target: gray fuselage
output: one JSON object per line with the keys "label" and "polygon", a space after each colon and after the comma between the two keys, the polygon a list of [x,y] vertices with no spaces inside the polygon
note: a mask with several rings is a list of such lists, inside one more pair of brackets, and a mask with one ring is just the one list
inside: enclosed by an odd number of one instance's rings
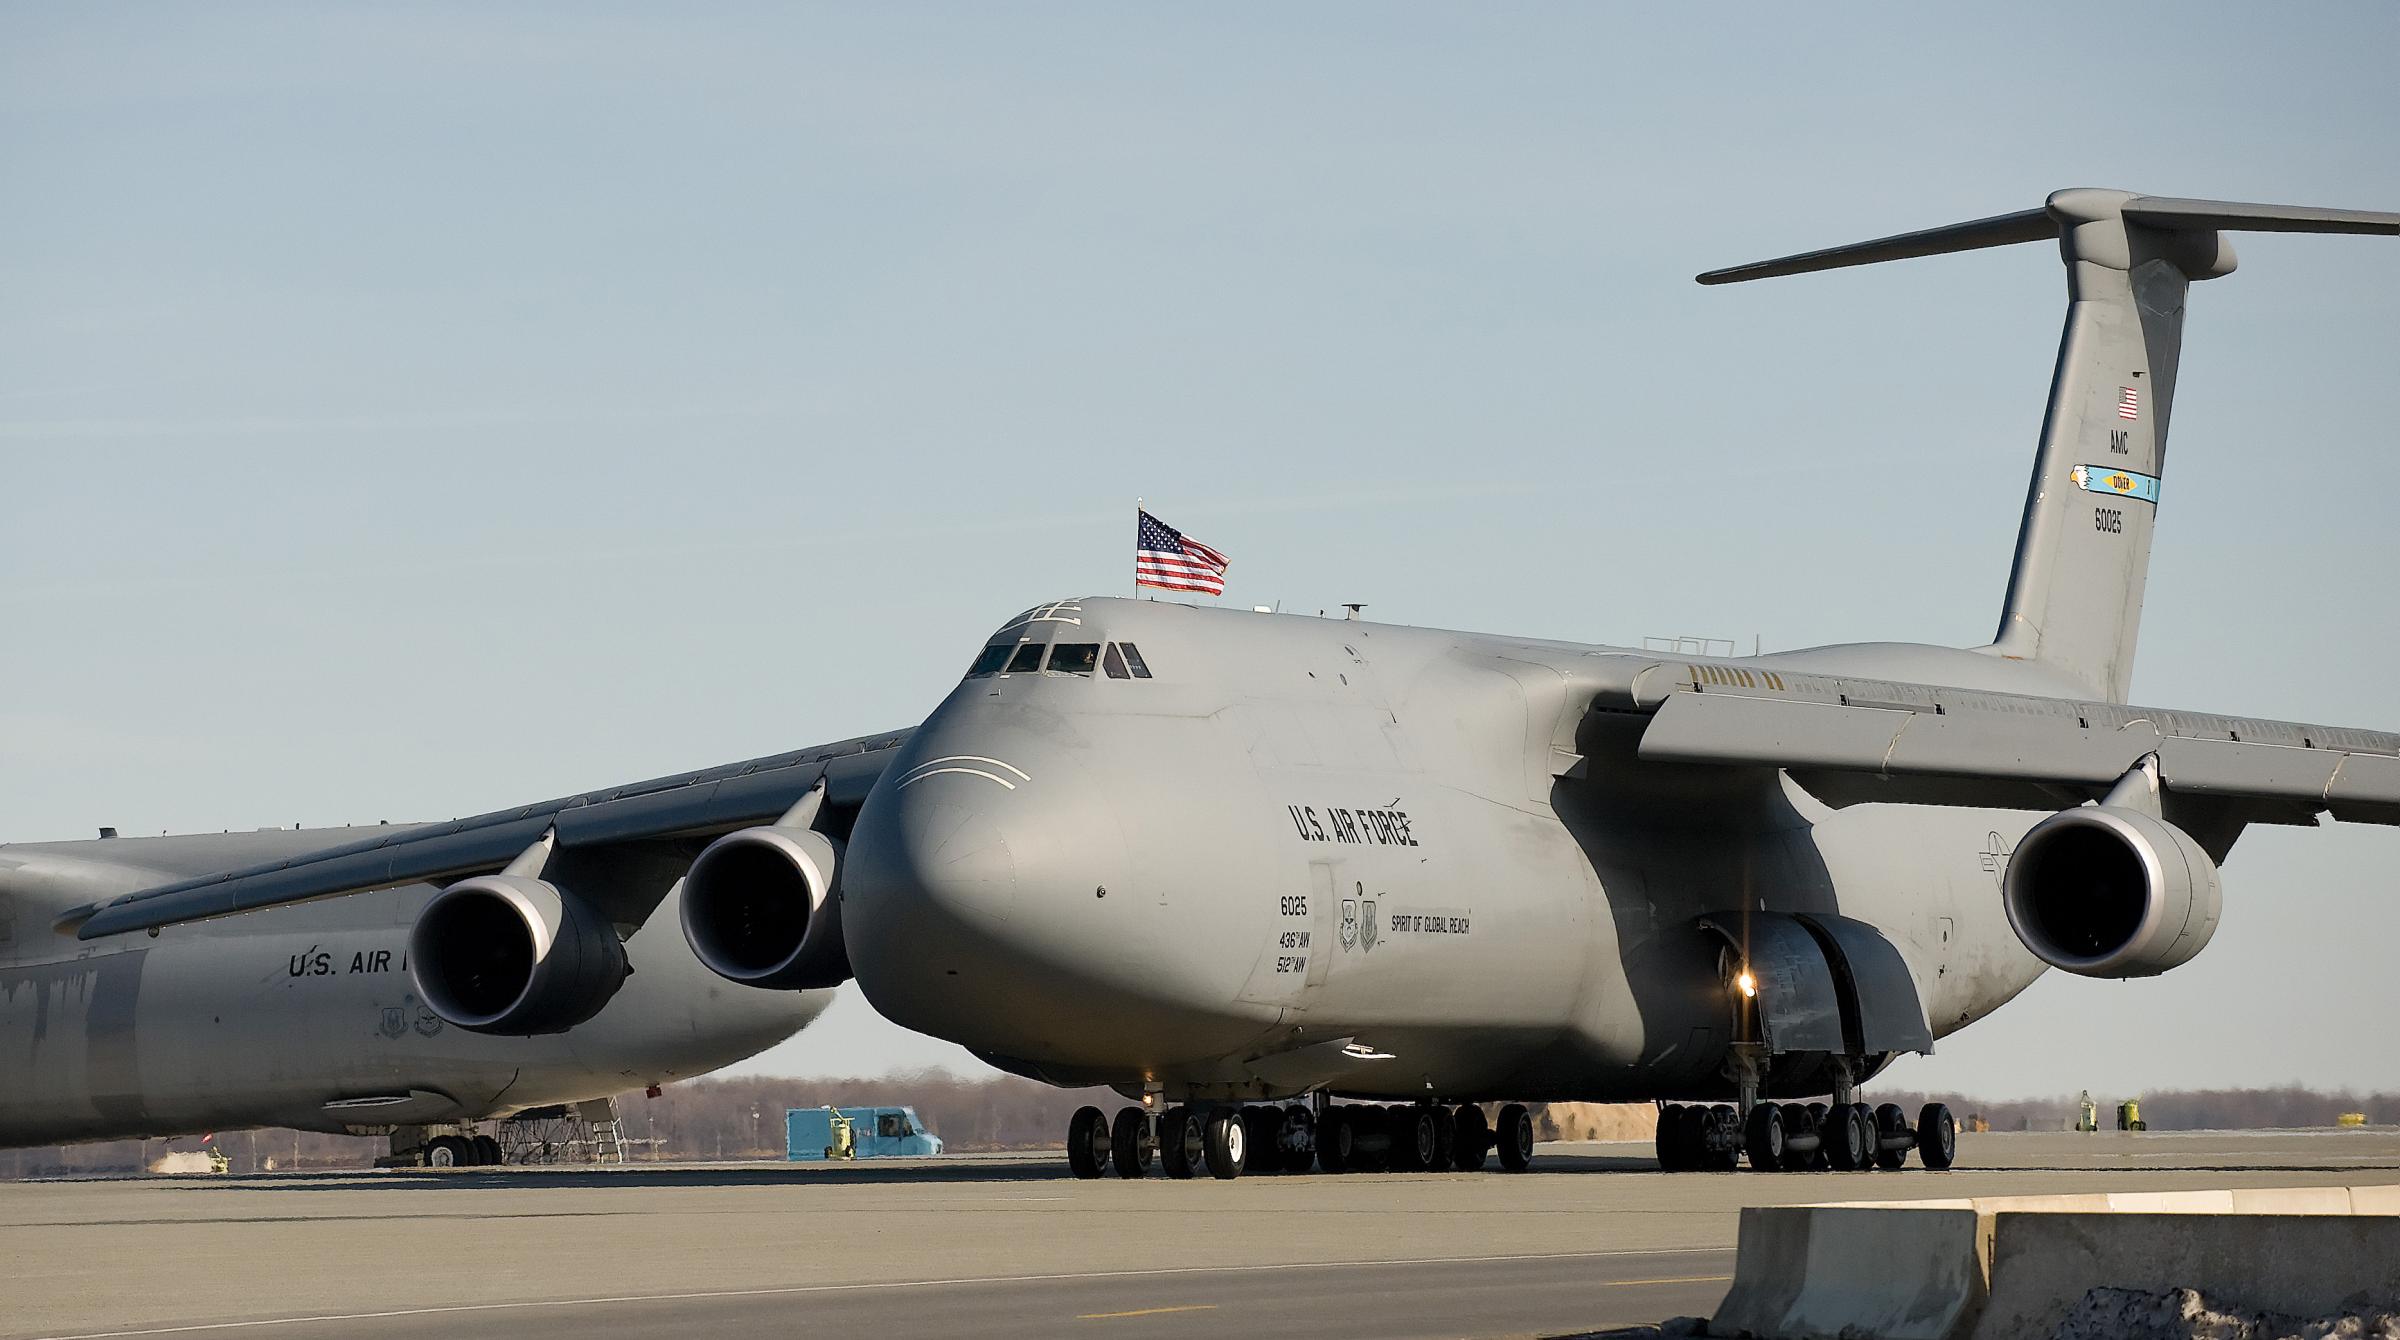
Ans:
{"label": "gray fuselage", "polygon": [[[1633,754],[1642,718],[1585,711],[1594,687],[1660,660],[1615,649],[1117,599],[1089,599],[1033,612],[992,639],[1136,644],[1153,678],[1045,672],[968,676],[926,721],[878,780],[852,835],[845,870],[845,923],[858,979],[877,1008],[900,1023],[961,1042],[1007,1067],[1064,1083],[1159,1084],[1172,1096],[1268,1097],[1321,1084],[1354,1095],[1608,1099],[1718,1094],[1730,1020],[1721,976],[1674,928],[1744,910],[1838,914],[1871,924],[1899,949],[1935,1035],[1972,1023],[2019,992],[2043,970],[2009,928],[1998,887],[2007,852],[2038,812],[1877,804],[1830,809],[1774,770],[1645,764]],[[1869,673],[2032,694],[2068,689],[2052,669],[1972,652],[1898,645],[1828,648],[1717,665]]]}
{"label": "gray fuselage", "polygon": [[163,1135],[267,1125],[334,1131],[486,1118],[532,1107],[590,1099],[711,1071],[785,1040],[824,1009],[830,993],[754,991],[723,980],[697,963],[677,930],[675,893],[626,946],[635,971],[597,1017],[565,1033],[536,1037],[488,1036],[447,1026],[418,999],[406,965],[409,924],[435,890],[422,884],[171,927],[157,933],[83,943],[49,923],[65,907],[176,877],[298,855],[359,839],[367,830],[328,829],[0,846],[0,1124],[0,1147]]}

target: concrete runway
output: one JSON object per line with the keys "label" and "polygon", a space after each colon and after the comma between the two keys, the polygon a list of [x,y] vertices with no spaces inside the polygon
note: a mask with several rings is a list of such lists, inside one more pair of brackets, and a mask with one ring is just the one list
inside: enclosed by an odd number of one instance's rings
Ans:
{"label": "concrete runway", "polygon": [[1545,1145],[1531,1174],[1250,1177],[1237,1182],[1073,1181],[1059,1155],[970,1157],[841,1166],[723,1165],[168,1178],[0,1184],[0,1336],[450,1337],[463,1331],[517,1335],[979,1334],[1124,1340],[1296,1327],[1315,1337],[1550,1335],[1711,1311],[1731,1274],[1738,1208],[1746,1204],[2098,1190],[2400,1182],[2400,1131],[2203,1135],[1967,1134],[1954,1173],[1658,1174],[1645,1145]]}

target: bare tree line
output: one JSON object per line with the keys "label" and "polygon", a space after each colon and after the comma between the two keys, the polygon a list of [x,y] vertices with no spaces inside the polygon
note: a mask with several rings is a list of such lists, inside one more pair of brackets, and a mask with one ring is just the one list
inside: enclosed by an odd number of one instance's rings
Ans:
{"label": "bare tree line", "polygon": [[[935,1070],[869,1078],[825,1079],[742,1077],[700,1079],[667,1087],[654,1099],[634,1090],[616,1099],[629,1159],[675,1161],[783,1158],[786,1109],[805,1107],[911,1106],[952,1152],[1060,1147],[1071,1112],[1087,1103],[1111,1110],[1127,1101],[1107,1089],[1063,1090],[1016,1077],[965,1078]],[[2267,1089],[2155,1090],[2139,1094],[2093,1093],[2103,1127],[2112,1127],[2115,1103],[2136,1097],[2151,1131],[2333,1127],[2344,1113],[2362,1113],[2369,1125],[2400,1125],[2400,1092],[2324,1091],[2294,1085]],[[387,1139],[270,1129],[217,1134],[214,1140],[235,1173],[299,1169],[366,1168],[387,1151]],[[162,1153],[203,1148],[197,1137],[0,1151],[0,1177],[119,1174],[152,1168]],[[1946,1102],[1958,1116],[1983,1115],[1995,1131],[2060,1129],[2073,1123],[2079,1102],[2075,1095],[2007,1100],[1876,1090],[1870,1097],[1913,1110],[1928,1099]],[[1544,1138],[1641,1138],[1648,1129],[1642,1104],[1620,1113],[1583,1105],[1561,1105],[1555,1113],[1537,1107]]]}

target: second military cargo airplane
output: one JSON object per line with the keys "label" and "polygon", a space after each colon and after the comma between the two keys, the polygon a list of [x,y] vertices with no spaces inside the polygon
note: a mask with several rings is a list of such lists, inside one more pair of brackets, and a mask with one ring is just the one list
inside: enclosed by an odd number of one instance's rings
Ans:
{"label": "second military cargo airplane", "polygon": [[617,926],[642,920],[656,891],[587,881],[594,857],[625,845],[715,837],[684,874],[683,928],[701,958],[730,979],[778,989],[856,978],[880,1011],[1025,1075],[1114,1086],[1142,1105],[1075,1115],[1068,1150],[1076,1173],[1321,1168],[1525,1165],[1533,1149],[1526,1100],[1663,1100],[1658,1155],[1668,1167],[1854,1167],[1950,1163],[1956,1126],[1938,1105],[1910,1116],[1857,1101],[1863,1080],[2008,1002],[2046,968],[2123,978],[2169,971],[2205,947],[2220,914],[2219,866],[2248,824],[2400,823],[2400,735],[2126,705],[2189,285],[2233,270],[2228,230],[2400,234],[2400,215],[2151,197],[2063,190],[2033,210],[1701,276],[1720,283],[2022,242],[2055,241],[2068,270],[2068,315],[1997,639],[1980,649],[1866,643],[1733,660],[1103,598],[1041,605],[1000,628],[957,688],[911,733],[829,759],[796,754],[478,819],[271,868],[166,886],[79,912],[86,938],[413,879],[466,878],[419,920],[416,972],[429,1000],[479,1000],[476,1027],[546,1027],[599,1006],[611,991]]}
{"label": "second military cargo airplane", "polygon": [[636,971],[604,1008],[571,1030],[522,1038],[457,1029],[413,984],[408,932],[435,890],[418,884],[318,905],[281,908],[93,944],[52,926],[64,909],[169,879],[308,856],[373,837],[425,832],[414,826],[242,832],[0,845],[0,1148],[175,1135],[268,1126],[389,1137],[393,1157],[442,1166],[500,1162],[500,1140],[470,1128],[483,1120],[605,1097],[715,1070],[783,1041],[824,1010],[830,992],[766,993],[735,986],[703,968],[671,926],[631,938],[623,952]]}

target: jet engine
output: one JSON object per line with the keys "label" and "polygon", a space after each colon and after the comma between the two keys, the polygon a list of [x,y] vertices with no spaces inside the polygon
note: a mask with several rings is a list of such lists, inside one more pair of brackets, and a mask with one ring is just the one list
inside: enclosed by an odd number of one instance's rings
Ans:
{"label": "jet engine", "polygon": [[2080,975],[2115,978],[2157,975],[2190,960],[2210,941],[2220,917],[2221,887],[2216,863],[2180,828],[2135,809],[2099,805],[2062,811],[2036,826],[2020,841],[2004,875],[2004,905],[2011,924],[2026,946],[2045,963]]}
{"label": "jet engine", "polygon": [[624,944],[613,926],[586,902],[542,880],[504,873],[465,879],[441,891],[418,915],[409,936],[409,969],[420,997],[446,1022],[469,1031],[517,1036],[562,1032],[593,1018],[618,990],[629,971]]}
{"label": "jet engine", "polygon": [[762,988],[805,989],[836,986],[852,976],[841,929],[839,900],[834,888],[842,851],[839,842],[807,827],[777,825],[740,830],[712,842],[690,866],[682,884],[681,919],[687,941],[700,962],[729,980]]}

